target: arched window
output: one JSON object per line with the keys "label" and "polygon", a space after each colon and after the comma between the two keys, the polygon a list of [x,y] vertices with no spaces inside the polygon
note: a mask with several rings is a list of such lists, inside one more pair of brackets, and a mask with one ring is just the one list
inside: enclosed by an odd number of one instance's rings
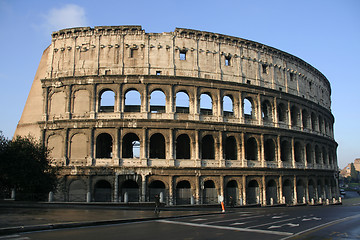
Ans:
{"label": "arched window", "polygon": [[328,164],[329,163],[327,151],[326,151],[325,147],[322,147],[323,160],[323,164]]}
{"label": "arched window", "polygon": [[213,136],[211,135],[207,135],[202,138],[201,147],[202,159],[215,159],[214,141]]}
{"label": "arched window", "polygon": [[[267,205],[276,204],[278,202],[277,191],[277,185],[275,181],[276,180],[270,179],[266,186],[266,201]],[[272,198],[272,202],[271,200]]]}
{"label": "arched window", "polygon": [[299,110],[296,106],[292,106],[291,109],[291,125],[294,126],[298,126],[299,122]]}
{"label": "arched window", "polygon": [[323,119],[320,115],[319,117],[319,123],[318,121],[319,125],[319,132],[322,133],[324,132],[323,127]]}
{"label": "arched window", "polygon": [[223,101],[223,112],[224,116],[232,116],[234,115],[233,104],[232,96],[224,96]]}
{"label": "arched window", "polygon": [[274,161],[275,159],[275,145],[273,140],[271,139],[267,139],[265,142],[264,150],[265,152],[265,160],[268,161]]}
{"label": "arched window", "polygon": [[226,185],[226,196],[225,194],[226,199],[226,203],[231,206],[232,205],[237,205],[239,201],[239,191],[237,182],[234,180],[230,180]]}
{"label": "arched window", "polygon": [[160,90],[156,90],[152,92],[150,96],[150,109],[151,113],[164,113],[166,110],[165,106],[166,104],[166,98],[164,93]]}
{"label": "arched window", "polygon": [[122,146],[122,157],[125,158],[139,158],[140,156],[140,142],[139,138],[136,134],[132,133],[128,133],[123,137]]}
{"label": "arched window", "polygon": [[165,185],[162,181],[158,180],[155,180],[150,183],[148,187],[149,191],[149,198],[150,202],[154,202],[155,201],[155,197],[157,194],[160,198],[161,201],[165,199],[161,199],[161,194],[164,198],[165,192]]}
{"label": "arched window", "polygon": [[308,112],[304,109],[303,111],[302,109],[302,119],[303,127],[304,129],[309,128],[309,116]]}
{"label": "arched window", "polygon": [[245,143],[245,149],[246,159],[249,160],[258,160],[258,147],[256,139],[254,137],[250,137]]}
{"label": "arched window", "polygon": [[319,148],[317,144],[315,147],[315,159],[317,164],[320,164],[322,162],[320,149]]}
{"label": "arched window", "polygon": [[184,180],[179,182],[178,182],[176,186],[176,204],[180,205],[185,204],[190,204],[191,202],[191,186],[189,182],[189,181]]}
{"label": "arched window", "polygon": [[311,119],[312,131],[316,131],[317,125],[317,118],[315,114],[313,113],[311,113]]}
{"label": "arched window", "polygon": [[189,98],[188,94],[184,91],[181,91],[176,94],[176,112],[179,113],[189,113]]}
{"label": "arched window", "polygon": [[262,110],[262,118],[264,121],[271,122],[272,120],[272,107],[269,101],[268,100],[264,100],[266,101],[263,101],[261,106]]}
{"label": "arched window", "polygon": [[236,160],[237,158],[237,150],[236,141],[235,137],[231,136],[230,136],[226,138],[225,143],[225,159],[228,160]]}
{"label": "arched window", "polygon": [[295,155],[295,162],[301,163],[305,161],[303,161],[304,156],[303,151],[303,147],[301,143],[299,142],[295,142],[294,149],[295,147],[294,151]]}
{"label": "arched window", "polygon": [[313,164],[314,163],[313,154],[313,150],[311,144],[308,143],[306,146],[306,155],[307,163]]}
{"label": "arched window", "polygon": [[114,112],[115,98],[115,93],[111,90],[105,90],[101,92],[100,97],[100,112]]}
{"label": "arched window", "polygon": [[305,194],[305,185],[304,183],[300,178],[297,182],[296,186],[297,196],[297,202],[300,203],[306,203]]}
{"label": "arched window", "polygon": [[190,139],[187,134],[182,134],[178,136],[176,140],[176,159],[190,159]]}
{"label": "arched window", "polygon": [[125,107],[124,111],[127,112],[140,112],[141,110],[141,98],[140,93],[136,90],[133,89],[128,91],[125,94]]}
{"label": "arched window", "polygon": [[285,162],[289,162],[291,159],[291,148],[290,144],[287,140],[283,140],[281,143],[281,161]]}
{"label": "arched window", "polygon": [[154,134],[153,134],[150,139],[150,158],[166,159],[165,158],[165,140],[162,134],[158,133]]}
{"label": "arched window", "polygon": [[204,93],[200,95],[200,114],[208,115],[212,115],[213,113],[213,106],[211,97],[208,93]]}
{"label": "arched window", "polygon": [[96,139],[96,158],[112,158],[112,151],[113,141],[111,135],[106,133],[102,133],[98,135]]}
{"label": "arched window", "polygon": [[284,123],[288,122],[287,121],[287,116],[286,118],[287,112],[285,106],[283,103],[280,103],[278,106],[277,110],[278,116],[278,121]]}
{"label": "arched window", "polygon": [[253,117],[252,113],[253,115],[253,106],[252,99],[249,97],[245,98],[244,97],[243,104],[244,114],[245,118],[247,118],[251,119]]}
{"label": "arched window", "polygon": [[126,201],[126,198],[128,202],[138,202],[139,200],[139,186],[137,182],[133,180],[129,179],[125,181],[124,181],[121,186],[121,195],[123,199],[123,201]]}
{"label": "arched window", "polygon": [[283,184],[283,194],[285,198],[285,203],[288,204],[292,204],[293,202],[293,187],[291,181],[288,179],[286,179]]}

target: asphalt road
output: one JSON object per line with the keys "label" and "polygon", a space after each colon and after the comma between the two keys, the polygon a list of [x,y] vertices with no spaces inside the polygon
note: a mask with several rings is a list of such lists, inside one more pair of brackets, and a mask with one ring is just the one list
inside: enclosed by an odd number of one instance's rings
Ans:
{"label": "asphalt road", "polygon": [[20,239],[50,239],[54,240],[67,239],[85,239],[89,240],[96,239],[108,240],[117,239],[154,239],[158,240],[181,239],[247,239],[245,240],[257,239],[360,239],[360,204],[355,204],[346,206],[311,206],[295,207],[240,209],[235,209],[222,214],[215,214],[202,216],[175,218],[177,219],[162,219],[144,222],[111,225],[105,226],[88,227],[27,233],[0,237],[0,239],[11,239],[15,240]]}

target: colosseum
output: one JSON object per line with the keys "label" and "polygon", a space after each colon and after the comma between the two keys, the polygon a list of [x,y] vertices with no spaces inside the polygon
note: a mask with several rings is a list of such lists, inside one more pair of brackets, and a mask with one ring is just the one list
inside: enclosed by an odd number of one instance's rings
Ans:
{"label": "colosseum", "polygon": [[254,41],[214,33],[181,28],[176,28],[174,32],[156,33],[146,33],[141,26],[107,26],[64,29],[53,33],[51,45],[44,51],[21,118],[14,135],[33,135],[50,148],[53,164],[61,168],[61,180],[55,198],[61,201],[106,202],[152,202],[155,195],[160,195],[160,200],[169,205],[200,204],[212,204],[223,198],[227,204],[232,197],[236,205],[315,204],[338,198],[338,170],[336,152],[337,146],[333,132],[334,118],[331,112],[331,87],[326,77],[314,67],[295,56]]}

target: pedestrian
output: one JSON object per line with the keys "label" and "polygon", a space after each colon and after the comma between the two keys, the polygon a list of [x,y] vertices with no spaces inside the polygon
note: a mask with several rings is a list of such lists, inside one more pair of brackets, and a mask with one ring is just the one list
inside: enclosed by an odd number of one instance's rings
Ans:
{"label": "pedestrian", "polygon": [[159,195],[156,194],[155,197],[155,208],[154,213],[158,214],[159,212],[160,214],[160,208],[159,210],[160,204],[160,199]]}
{"label": "pedestrian", "polygon": [[230,207],[232,207],[233,209],[234,205],[234,201],[232,197],[233,196],[229,196],[229,203]]}

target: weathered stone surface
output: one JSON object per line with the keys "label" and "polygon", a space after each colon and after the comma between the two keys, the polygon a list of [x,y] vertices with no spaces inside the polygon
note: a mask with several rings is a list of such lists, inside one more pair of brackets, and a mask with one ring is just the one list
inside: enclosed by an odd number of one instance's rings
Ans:
{"label": "weathered stone surface", "polygon": [[[124,201],[125,192],[129,201],[152,201],[155,194],[162,193],[167,204],[216,203],[218,195],[225,196],[226,202],[230,195],[240,204],[260,203],[264,205],[273,203],[293,203],[338,197],[336,145],[333,133],[334,118],[331,112],[331,87],[324,75],[303,60],[274,48],[255,42],[239,38],[195,30],[178,28],[171,33],[147,33],[139,26],[104,27],[63,29],[52,34],[52,44],[45,50],[25,107],[15,135],[35,135],[51,148],[54,164],[62,167],[62,193],[54,196],[71,201]],[[205,97],[209,99],[210,106],[203,105]],[[110,104],[104,101],[109,95],[111,99]],[[161,103],[154,103],[159,98]]]}

